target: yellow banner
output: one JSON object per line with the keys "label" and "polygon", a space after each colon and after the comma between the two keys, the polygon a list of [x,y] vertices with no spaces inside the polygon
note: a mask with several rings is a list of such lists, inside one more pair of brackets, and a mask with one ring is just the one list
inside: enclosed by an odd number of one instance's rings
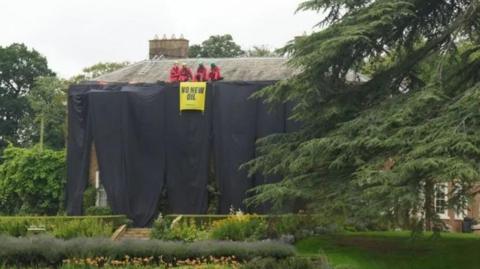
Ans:
{"label": "yellow banner", "polygon": [[180,111],[187,110],[196,110],[205,111],[205,103],[206,89],[207,85],[206,82],[180,82],[180,90],[179,94],[180,100]]}

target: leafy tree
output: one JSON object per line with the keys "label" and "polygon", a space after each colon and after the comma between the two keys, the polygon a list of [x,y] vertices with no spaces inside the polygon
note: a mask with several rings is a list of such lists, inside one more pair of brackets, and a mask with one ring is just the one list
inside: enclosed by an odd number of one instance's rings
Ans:
{"label": "leafy tree", "polygon": [[86,80],[91,80],[104,74],[106,74],[117,70],[127,66],[131,63],[127,61],[123,61],[125,62],[101,62],[91,66],[83,69],[81,74],[75,76],[70,79],[71,84]]}
{"label": "leafy tree", "polygon": [[47,149],[42,150],[38,147],[26,149],[9,146],[4,151],[3,158],[3,162],[0,166],[0,214],[26,214],[55,215],[61,208],[66,172],[65,155],[65,151],[55,151]]}
{"label": "leafy tree", "polygon": [[188,56],[191,58],[204,57],[203,54],[203,47],[200,45],[192,45],[191,47],[190,45],[188,52]]}
{"label": "leafy tree", "polygon": [[[246,164],[251,173],[275,174],[284,177],[280,183],[259,187],[250,202],[274,201],[278,205],[289,199],[303,198],[308,208],[332,217],[341,222],[352,221],[356,223],[384,223],[413,228],[439,229],[441,224],[435,211],[434,199],[436,189],[441,182],[450,185],[448,208],[465,209],[470,188],[480,180],[480,114],[478,108],[480,93],[480,42],[479,38],[480,14],[480,2],[476,0],[431,1],[427,0],[359,0],[355,1],[335,0],[309,0],[300,5],[299,10],[324,10],[327,15],[320,24],[326,28],[290,42],[282,51],[291,56],[290,65],[303,71],[288,80],[258,92],[257,97],[265,98],[271,103],[292,101],[295,105],[290,119],[302,122],[300,130],[287,134],[271,136],[259,141],[259,157]],[[369,70],[370,79],[362,79],[354,71]]]}
{"label": "leafy tree", "polygon": [[30,109],[26,96],[32,87],[36,77],[53,75],[53,73],[48,67],[46,58],[41,55],[35,49],[28,49],[25,45],[16,43],[5,47],[0,47],[0,148],[5,147],[7,142],[17,143],[21,132],[19,129],[21,119],[28,113]]}
{"label": "leafy tree", "polygon": [[239,45],[238,45],[233,41],[233,37],[229,34],[224,35],[218,35],[210,36],[210,38],[202,42],[201,46],[199,45],[194,45],[190,47],[189,52],[189,57],[221,58],[236,57],[243,55],[244,53]]}
{"label": "leafy tree", "polygon": [[263,46],[255,46],[251,49],[247,51],[246,52],[246,56],[251,57],[273,57],[278,56],[278,54],[274,49],[273,51],[271,50],[266,46],[262,45]]}
{"label": "leafy tree", "polygon": [[24,134],[23,139],[26,145],[34,143],[39,143],[42,150],[45,145],[51,148],[60,149],[65,146],[66,132],[67,96],[68,81],[54,77],[40,77],[36,79],[31,91],[26,96],[31,108],[32,112],[25,117],[22,122],[24,128],[22,128]]}

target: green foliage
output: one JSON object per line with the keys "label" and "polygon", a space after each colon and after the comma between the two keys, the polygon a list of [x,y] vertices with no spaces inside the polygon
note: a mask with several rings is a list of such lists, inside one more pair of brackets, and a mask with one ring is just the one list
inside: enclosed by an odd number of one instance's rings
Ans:
{"label": "green foliage", "polygon": [[200,45],[191,45],[188,50],[188,54],[190,58],[202,57],[203,53],[203,47]]}
{"label": "green foliage", "polygon": [[113,213],[110,207],[101,207],[93,206],[85,209],[85,214],[89,216],[103,216],[112,215]]}
{"label": "green foliage", "polygon": [[198,240],[207,239],[208,234],[203,228],[202,226],[198,226],[194,219],[191,219],[187,221],[181,221],[181,215],[173,220],[169,220],[164,218],[160,216],[154,223],[152,230],[151,238],[156,239],[178,241],[192,242]]}
{"label": "green foliage", "polygon": [[173,214],[171,215],[165,215],[163,218],[167,221],[171,222],[180,216],[183,217],[178,221],[181,222],[190,222],[193,220],[197,225],[198,226],[209,227],[211,226],[213,222],[227,218],[229,215],[195,215],[185,214],[183,215]]}
{"label": "green foliage", "polygon": [[173,263],[177,260],[184,260],[191,258],[207,257],[211,256],[217,258],[234,256],[241,261],[247,261],[257,257],[273,257],[277,259],[281,259],[293,256],[295,252],[291,246],[274,242],[212,242],[206,241],[190,243],[176,242],[164,242],[156,240],[150,240],[146,241],[136,240],[113,241],[109,239],[95,238],[79,238],[68,240],[62,240],[41,236],[40,237],[24,238],[0,237],[0,261],[4,266],[59,266],[64,259],[103,257],[107,259],[123,259],[127,256],[144,258],[151,257],[157,264],[161,261]]}
{"label": "green foliage", "polygon": [[269,238],[280,238],[284,235],[293,235],[296,240],[300,239],[312,234],[317,233],[326,233],[335,232],[336,227],[332,227],[331,220],[325,219],[319,220],[319,216],[290,214],[284,215],[276,215],[270,216],[266,218],[268,226],[267,234]]}
{"label": "green foliage", "polygon": [[18,143],[22,141],[22,131],[20,127],[20,120],[26,115],[30,113],[30,107],[26,96],[32,87],[36,78],[40,76],[50,76],[54,74],[48,67],[46,58],[34,49],[28,49],[25,45],[15,43],[5,47],[0,47],[0,107],[2,108],[0,111],[0,148],[6,147],[7,142]]}
{"label": "green foliage", "polygon": [[12,236],[27,236],[28,228],[33,227],[44,227],[46,232],[60,238],[71,238],[81,236],[91,237],[96,236],[110,236],[118,226],[129,223],[125,216],[96,216],[74,217],[68,217],[59,216],[55,217],[0,217],[0,234],[4,234]]}
{"label": "green foliage", "polygon": [[38,143],[42,146],[44,145],[50,148],[61,149],[65,147],[66,135],[67,94],[68,82],[62,79],[51,76],[49,77],[37,77],[32,88],[26,96],[32,112],[23,117],[21,123],[23,132],[22,135],[23,144],[29,144]]}
{"label": "green foliage", "polygon": [[83,69],[81,74],[78,75],[71,78],[70,81],[71,84],[75,84],[80,82],[82,81],[86,81],[91,80],[104,74],[106,74],[117,70],[129,65],[130,63],[126,61],[124,62],[101,62],[91,66]]}
{"label": "green foliage", "polygon": [[228,240],[248,240],[263,239],[267,238],[272,239],[282,239],[283,235],[287,241],[292,241],[300,239],[313,234],[319,234],[332,233],[342,230],[342,226],[332,224],[330,220],[320,217],[322,216],[301,214],[286,214],[284,215],[168,215],[158,218],[153,227],[152,234],[152,238],[167,240],[175,240],[194,241],[206,239],[206,238]]}
{"label": "green foliage", "polygon": [[89,185],[85,190],[83,194],[83,203],[82,205],[85,212],[87,208],[95,207],[97,192],[97,191],[94,186]]}
{"label": "green foliage", "polygon": [[114,230],[112,223],[105,223],[100,219],[84,218],[86,219],[81,219],[69,221],[59,225],[59,223],[54,227],[52,231],[52,235],[58,238],[69,239],[77,237],[96,237],[100,236],[107,237],[111,236]]}
{"label": "green foliage", "polygon": [[257,217],[253,215],[246,215],[236,213],[238,214],[231,214],[228,218],[214,222],[212,225],[211,233],[210,235],[212,239],[222,240],[243,241],[247,241],[258,240],[266,238],[267,230],[267,224],[265,219]]}
{"label": "green foliage", "polygon": [[26,149],[9,146],[3,151],[3,162],[0,166],[0,214],[37,214],[56,215],[61,206],[66,173],[65,156],[65,151],[42,150],[38,147]]}
{"label": "green foliage", "polygon": [[[251,203],[271,201],[277,206],[293,199],[305,200],[308,209],[340,223],[353,223],[357,226],[422,227],[419,223],[425,223],[428,230],[439,224],[433,202],[435,186],[439,183],[450,183],[453,187],[449,194],[448,208],[465,209],[470,189],[480,179],[480,153],[478,99],[479,93],[480,43],[478,37],[479,1],[396,1],[392,0],[332,1],[306,1],[299,10],[326,10],[327,16],[322,23],[328,27],[291,42],[282,50],[291,56],[290,64],[302,71],[290,80],[280,82],[259,92],[256,96],[266,99],[270,103],[295,103],[290,119],[302,123],[299,131],[271,136],[259,141],[258,157],[247,164],[251,174],[258,173],[283,176],[282,182],[256,187]],[[357,70],[369,70],[370,79],[357,74]]]}
{"label": "green foliage", "polygon": [[244,54],[240,46],[233,41],[233,37],[229,34],[219,35],[210,36],[207,40],[203,41],[201,45],[192,45],[189,49],[189,57],[193,58],[197,57],[212,58],[220,58],[237,57]]}
{"label": "green foliage", "polygon": [[29,226],[29,222],[23,219],[17,219],[7,220],[0,218],[0,234],[10,235],[15,237],[24,236],[27,234],[27,230]]}
{"label": "green foliage", "polygon": [[268,46],[262,45],[264,46],[254,46],[253,48],[246,51],[246,56],[249,57],[272,57],[279,56],[277,52],[274,50],[272,51]]}

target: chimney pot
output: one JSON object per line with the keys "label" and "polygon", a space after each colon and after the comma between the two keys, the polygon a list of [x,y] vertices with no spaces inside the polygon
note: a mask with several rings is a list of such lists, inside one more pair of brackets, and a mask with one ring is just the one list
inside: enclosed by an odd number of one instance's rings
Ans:
{"label": "chimney pot", "polygon": [[154,59],[155,57],[176,58],[187,58],[188,56],[189,41],[183,37],[183,34],[181,39],[176,39],[174,34],[171,39],[167,39],[165,35],[162,39],[155,38],[155,39],[149,41],[149,59]]}

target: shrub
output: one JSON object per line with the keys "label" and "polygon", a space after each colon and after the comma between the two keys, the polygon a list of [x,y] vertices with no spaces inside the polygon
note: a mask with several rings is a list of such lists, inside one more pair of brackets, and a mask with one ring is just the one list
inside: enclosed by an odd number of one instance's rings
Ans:
{"label": "shrub", "polygon": [[25,236],[27,232],[28,224],[25,220],[6,221],[1,218],[0,219],[0,234],[4,234],[14,236],[16,237],[21,236]]}
{"label": "shrub", "polygon": [[96,188],[90,185],[85,189],[85,190],[83,193],[83,204],[82,202],[83,209],[86,213],[87,208],[95,207],[97,195],[97,191]]}
{"label": "shrub", "polygon": [[[232,215],[167,215],[155,222],[152,234],[153,238],[168,240],[186,240],[191,241],[193,237],[187,237],[196,231],[197,235],[195,239],[204,238],[207,231],[212,239],[240,240],[251,240],[267,238],[276,239],[281,239],[290,242],[314,234],[327,233],[333,231],[332,227],[321,225],[321,220],[317,215],[299,214],[265,215],[249,215],[239,214],[238,216]],[[175,220],[178,224],[175,230],[171,231],[171,223]],[[182,238],[182,234],[188,235]],[[192,227],[193,223],[197,228]],[[254,236],[250,237],[253,232]]]}
{"label": "shrub", "polygon": [[288,214],[290,215],[284,215],[280,216],[272,217],[268,219],[268,225],[269,229],[268,230],[269,236],[274,237],[278,237],[282,235],[292,234],[293,236],[301,227],[301,221],[299,215]]}
{"label": "shrub", "polygon": [[161,215],[155,222],[153,226],[152,231],[151,238],[156,239],[168,240],[183,241],[190,242],[203,239],[207,239],[208,234],[202,227],[197,225],[193,219],[191,219],[188,221],[181,221],[183,216],[179,216],[175,219],[171,221],[164,218]]}
{"label": "shrub", "polygon": [[80,219],[67,222],[60,225],[59,224],[53,229],[52,233],[55,237],[60,238],[68,239],[76,237],[92,237],[103,236],[107,237],[111,235],[114,230],[114,226],[110,223],[106,223],[98,219],[85,218],[87,219]]}
{"label": "shrub", "polygon": [[228,257],[234,257],[239,261],[247,261],[257,257],[272,257],[276,259],[283,259],[295,255],[293,247],[276,242],[230,242],[204,241],[191,243],[177,242],[165,242],[157,240],[150,240],[146,241],[138,240],[113,241],[108,239],[96,238],[78,238],[67,240],[57,239],[50,237],[42,236],[27,238],[19,238],[0,236],[0,260],[4,266],[15,266],[19,267],[30,266],[58,266],[66,259],[83,259],[101,257],[109,260],[118,259],[124,259],[125,257],[150,258],[158,265],[162,261],[174,264],[177,261],[211,256],[215,258]]}
{"label": "shrub", "polygon": [[216,221],[225,219],[229,217],[231,215],[193,215],[185,214],[181,215],[175,214],[171,214],[173,215],[165,215],[164,218],[166,221],[170,221],[170,222],[181,216],[180,222],[190,222],[193,220],[197,226],[208,228]]}
{"label": "shrub", "polygon": [[115,228],[128,223],[126,216],[92,216],[74,217],[54,216],[52,217],[0,217],[0,234],[4,234],[14,236],[25,236],[29,227],[33,226],[37,226],[45,227],[46,232],[62,238],[69,238],[79,236],[106,236],[111,234]]}
{"label": "shrub", "polygon": [[267,237],[267,224],[264,218],[259,217],[254,215],[250,215],[239,212],[235,214],[230,215],[228,218],[214,222],[212,226],[211,233],[211,239],[226,240],[240,241],[251,240],[256,240],[263,239]]}
{"label": "shrub", "polygon": [[28,214],[55,215],[61,207],[61,205],[66,174],[65,151],[57,151],[46,149],[41,150],[39,147],[27,148],[20,148],[9,146],[3,151],[3,161],[0,166],[0,214]]}
{"label": "shrub", "polygon": [[317,233],[323,233],[330,230],[332,230],[324,225],[320,225],[321,222],[318,220],[318,216],[305,214],[286,214],[284,215],[273,215],[268,218],[268,234],[270,238],[279,238],[283,235],[293,235],[296,239],[300,239]]}
{"label": "shrub", "polygon": [[111,215],[113,214],[111,208],[109,207],[102,207],[92,206],[94,207],[89,207],[85,210],[85,214],[89,216],[104,216]]}

